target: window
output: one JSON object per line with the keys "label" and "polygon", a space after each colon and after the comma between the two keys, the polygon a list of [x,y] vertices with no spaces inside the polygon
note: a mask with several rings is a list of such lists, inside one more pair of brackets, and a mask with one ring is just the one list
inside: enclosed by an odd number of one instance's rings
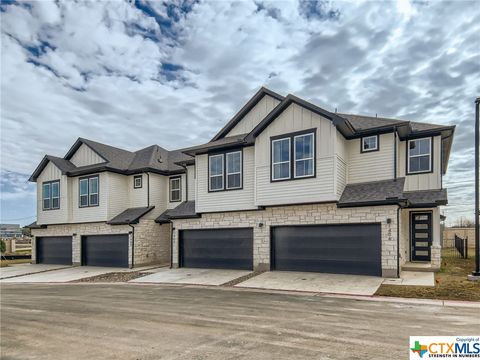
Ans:
{"label": "window", "polygon": [[96,176],[92,176],[79,179],[79,207],[99,206],[99,179],[98,175],[94,175]]}
{"label": "window", "polygon": [[226,189],[237,189],[242,187],[242,176],[241,172],[242,162],[242,154],[241,150],[236,152],[226,153]]}
{"label": "window", "polygon": [[180,177],[176,177],[174,178],[170,178],[170,202],[177,202],[181,201],[181,179]]}
{"label": "window", "polygon": [[57,179],[57,181],[51,181],[42,183],[42,202],[43,210],[51,210],[60,208],[60,183]]}
{"label": "window", "polygon": [[294,137],[295,150],[295,160],[294,164],[295,170],[295,176],[296,178],[312,176],[314,175],[313,168],[314,170],[314,150],[313,133],[303,135],[299,135]]}
{"label": "window", "polygon": [[241,150],[237,150],[219,154],[209,155],[209,192],[218,191],[242,189],[242,168],[243,154]]}
{"label": "window", "polygon": [[280,138],[275,138],[271,140],[271,162],[271,180],[275,181],[306,178],[315,176],[315,134],[311,129],[307,132],[288,134]]}
{"label": "window", "polygon": [[378,135],[374,135],[374,136],[365,137],[361,138],[361,152],[368,152],[375,151],[379,150],[378,143]]}
{"label": "window", "polygon": [[275,180],[290,179],[290,173],[290,138],[272,140],[272,151],[273,155],[272,162],[272,179]]}
{"label": "window", "polygon": [[209,156],[209,187],[210,191],[218,191],[224,189],[224,154],[220,154],[214,155]]}
{"label": "window", "polygon": [[134,176],[134,186],[135,190],[137,188],[142,188],[142,175],[137,175],[139,176]]}
{"label": "window", "polygon": [[419,139],[409,140],[407,148],[408,150],[408,174],[413,174],[420,173],[431,172],[432,168],[431,157],[431,138],[423,138]]}

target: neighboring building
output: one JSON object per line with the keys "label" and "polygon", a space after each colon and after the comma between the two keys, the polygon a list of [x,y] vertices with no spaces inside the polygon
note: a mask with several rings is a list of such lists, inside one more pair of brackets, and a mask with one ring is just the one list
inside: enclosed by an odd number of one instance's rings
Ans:
{"label": "neighboring building", "polygon": [[157,146],[131,152],[80,138],[63,158],[46,156],[30,178],[37,183],[38,198],[37,221],[32,232],[36,239],[36,262],[60,261],[76,264],[126,266],[172,261],[172,266],[329,272],[396,277],[401,266],[410,261],[430,262],[433,268],[440,267],[440,206],[447,204],[447,194],[441,179],[446,171],[455,127],[365,116],[332,113],[292,95],[282,96],[262,87],[209,143],[181,150],[167,151]]}
{"label": "neighboring building", "polygon": [[22,232],[19,224],[0,224],[0,238],[13,238],[22,237]]}
{"label": "neighboring building", "polygon": [[456,235],[464,239],[468,237],[468,248],[475,248],[475,228],[473,227],[468,228],[468,227],[450,227],[444,229],[443,234],[443,247],[454,247],[455,235]]}

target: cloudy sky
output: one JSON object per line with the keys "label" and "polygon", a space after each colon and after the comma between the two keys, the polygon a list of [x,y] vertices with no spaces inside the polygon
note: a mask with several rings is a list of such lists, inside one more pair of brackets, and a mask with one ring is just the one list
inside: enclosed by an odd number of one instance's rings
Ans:
{"label": "cloudy sky", "polygon": [[457,129],[449,169],[443,184],[449,189],[450,204],[444,211],[451,223],[460,215],[473,219],[474,98],[480,94],[480,6],[473,1],[436,1],[362,2],[296,1],[280,2],[174,1],[30,2],[1,0],[1,221],[25,224],[35,220],[35,187],[26,180],[45,153],[62,157],[78,136],[133,150],[155,144],[171,149],[207,142],[259,87],[264,85],[282,94],[293,93],[330,110],[398,118],[444,124],[457,124]]}

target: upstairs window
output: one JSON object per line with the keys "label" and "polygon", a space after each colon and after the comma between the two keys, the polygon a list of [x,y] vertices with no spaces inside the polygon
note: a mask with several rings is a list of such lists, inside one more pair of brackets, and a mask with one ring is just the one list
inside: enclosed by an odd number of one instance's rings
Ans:
{"label": "upstairs window", "polygon": [[271,158],[272,162],[271,167],[271,180],[276,181],[306,178],[315,176],[315,134],[311,129],[310,131],[290,134],[280,137],[273,138],[271,141]]}
{"label": "upstairs window", "polygon": [[408,163],[407,165],[408,169],[407,173],[410,174],[427,173],[432,171],[432,160],[431,147],[432,138],[422,138],[420,139],[408,140],[407,148],[408,154]]}
{"label": "upstairs window", "polygon": [[237,150],[219,154],[209,155],[209,192],[228,190],[242,189],[243,183],[242,171],[243,167],[243,154],[241,150]]}
{"label": "upstairs window", "polygon": [[374,136],[365,137],[361,138],[361,153],[375,151],[379,150],[378,143],[378,135],[374,135]]}
{"label": "upstairs window", "polygon": [[134,176],[134,187],[135,189],[139,188],[142,188],[142,175],[136,175],[138,176]]}
{"label": "upstairs window", "polygon": [[60,208],[60,183],[57,179],[57,181],[51,181],[42,183],[42,202],[43,210],[51,210]]}
{"label": "upstairs window", "polygon": [[224,189],[224,157],[222,153],[217,155],[213,155],[209,156],[209,191],[218,191]]}
{"label": "upstairs window", "polygon": [[242,154],[241,150],[236,152],[226,153],[226,189],[237,189],[242,187],[242,176],[241,172],[242,162]]}
{"label": "upstairs window", "polygon": [[79,179],[79,207],[99,206],[99,179],[98,174],[94,176],[85,177]]}
{"label": "upstairs window", "polygon": [[174,178],[170,178],[170,202],[177,202],[181,201],[181,179],[180,177],[176,177]]}

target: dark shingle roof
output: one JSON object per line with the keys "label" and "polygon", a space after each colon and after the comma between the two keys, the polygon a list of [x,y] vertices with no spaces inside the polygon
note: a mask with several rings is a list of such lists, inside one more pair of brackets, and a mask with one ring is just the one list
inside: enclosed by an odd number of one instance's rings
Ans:
{"label": "dark shingle roof", "polygon": [[447,189],[441,189],[437,190],[429,190],[409,192],[404,192],[404,195],[409,202],[410,206],[417,207],[421,206],[425,206],[446,205],[448,202],[447,193]]}
{"label": "dark shingle roof", "polygon": [[44,225],[38,225],[36,221],[24,227],[32,229],[38,229],[45,228],[48,226]]}
{"label": "dark shingle roof", "polygon": [[195,154],[200,153],[218,148],[223,148],[233,146],[241,146],[246,144],[245,137],[249,134],[241,134],[227,137],[223,137],[217,140],[206,143],[201,145],[195,146],[189,148],[183,149],[183,152],[187,154]]}
{"label": "dark shingle roof", "polygon": [[397,204],[396,203],[403,199],[403,193],[405,178],[399,178],[395,180],[394,179],[364,183],[350,184],[346,186],[339,201],[338,207],[354,205],[359,206],[362,204],[385,203]]}
{"label": "dark shingle roof", "polygon": [[117,225],[134,224],[138,223],[140,218],[152,210],[155,206],[150,206],[148,207],[143,207],[129,208],[119,214],[106,223],[112,225]]}
{"label": "dark shingle roof", "polygon": [[158,223],[167,223],[171,219],[197,218],[201,216],[195,212],[195,201],[186,201],[183,202],[173,209],[168,209],[158,217],[154,220]]}

